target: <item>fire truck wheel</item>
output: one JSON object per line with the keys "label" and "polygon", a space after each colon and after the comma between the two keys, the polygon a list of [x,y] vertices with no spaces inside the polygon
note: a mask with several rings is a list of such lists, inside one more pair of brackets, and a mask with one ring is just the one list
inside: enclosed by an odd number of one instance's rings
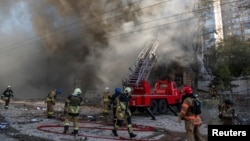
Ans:
{"label": "fire truck wheel", "polygon": [[167,104],[166,100],[163,99],[159,101],[158,106],[158,110],[160,114],[166,113],[168,108],[168,102]]}
{"label": "fire truck wheel", "polygon": [[150,105],[150,110],[151,110],[153,114],[158,114],[157,108],[158,110],[158,105],[156,100],[151,100]]}

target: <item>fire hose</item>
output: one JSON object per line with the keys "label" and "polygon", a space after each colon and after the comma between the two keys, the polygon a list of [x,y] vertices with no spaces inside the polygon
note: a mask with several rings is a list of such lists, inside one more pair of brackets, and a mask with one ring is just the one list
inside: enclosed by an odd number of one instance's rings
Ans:
{"label": "fire hose", "polygon": [[[105,122],[87,121],[80,120],[79,123],[88,123],[92,125],[90,126],[79,126],[79,130],[81,128],[87,129],[100,130],[100,131],[109,130],[111,131],[113,128],[113,124]],[[119,136],[120,137],[110,136],[105,136],[89,134],[85,134],[81,133],[83,134],[78,134],[78,136],[88,138],[97,138],[101,139],[118,140],[126,140],[143,141],[147,141],[149,140],[141,139],[137,139],[133,138],[133,139],[128,138]],[[41,125],[36,128],[41,131],[53,133],[58,134],[63,134],[62,132],[55,130],[50,130],[56,128],[61,128],[65,127],[62,125],[54,124],[49,124],[45,125]],[[155,130],[155,128],[150,126],[139,125],[137,124],[133,124],[133,129],[134,131],[145,132],[151,132]],[[124,127],[122,127],[118,129],[121,130],[128,130]],[[65,134],[68,135],[73,135],[71,134]],[[93,126],[94,124],[98,126]],[[102,127],[105,126],[107,127]],[[62,120],[61,118],[60,120]],[[70,127],[72,127],[71,125]]]}

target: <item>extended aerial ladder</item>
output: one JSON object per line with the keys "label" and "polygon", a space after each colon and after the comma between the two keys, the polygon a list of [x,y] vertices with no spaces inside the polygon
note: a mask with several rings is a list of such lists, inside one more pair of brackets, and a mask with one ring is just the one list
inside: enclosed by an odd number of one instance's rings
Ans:
{"label": "extended aerial ladder", "polygon": [[123,86],[126,87],[134,87],[139,85],[143,80],[147,80],[149,76],[153,66],[156,62],[157,61],[156,50],[159,44],[159,42],[157,41],[153,41],[148,43],[147,43],[143,49],[139,54],[136,62],[134,67],[133,68],[129,68],[130,71],[125,80],[123,80]]}
{"label": "extended aerial ladder", "polygon": [[[133,92],[136,93],[142,93],[140,94],[146,93],[150,94],[150,87],[147,81],[148,78],[153,67],[157,60],[156,51],[157,48],[159,44],[158,41],[152,41],[148,43],[147,43],[143,49],[139,54],[136,62],[134,67],[128,69],[130,70],[125,80],[123,80],[123,87],[129,87],[133,88]],[[146,112],[151,116],[154,121],[155,119],[155,117],[149,107],[145,107]],[[147,89],[144,88],[148,87],[147,88]]]}

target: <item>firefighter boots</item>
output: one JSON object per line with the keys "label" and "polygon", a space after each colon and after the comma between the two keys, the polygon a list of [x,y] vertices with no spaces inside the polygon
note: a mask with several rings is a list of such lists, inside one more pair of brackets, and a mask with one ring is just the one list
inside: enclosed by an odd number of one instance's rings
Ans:
{"label": "firefighter boots", "polygon": [[118,136],[117,132],[118,131],[113,129],[112,132],[114,136]]}
{"label": "firefighter boots", "polygon": [[66,134],[69,128],[70,127],[66,125],[65,127],[64,125],[64,130],[63,134]]}
{"label": "firefighter boots", "polygon": [[137,136],[137,135],[133,133],[129,133],[131,139],[132,138]]}
{"label": "firefighter boots", "polygon": [[49,115],[47,117],[48,119],[57,118],[55,116]]}
{"label": "firefighter boots", "polygon": [[76,138],[78,134],[78,130],[73,130],[72,134],[74,135],[74,138]]}
{"label": "firefighter boots", "polygon": [[78,130],[73,130],[72,134],[75,134],[73,135],[78,134]]}

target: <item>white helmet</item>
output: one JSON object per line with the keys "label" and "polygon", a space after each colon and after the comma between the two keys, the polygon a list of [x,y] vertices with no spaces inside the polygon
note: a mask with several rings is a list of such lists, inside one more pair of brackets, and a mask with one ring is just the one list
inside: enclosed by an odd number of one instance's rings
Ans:
{"label": "white helmet", "polygon": [[133,90],[129,87],[126,87],[124,91],[124,93],[129,93]]}
{"label": "white helmet", "polygon": [[76,88],[73,93],[76,95],[83,93],[82,92],[80,88]]}
{"label": "white helmet", "polygon": [[109,91],[109,87],[106,87],[105,90],[107,93]]}
{"label": "white helmet", "polygon": [[11,88],[10,84],[9,86],[8,84],[7,88]]}

